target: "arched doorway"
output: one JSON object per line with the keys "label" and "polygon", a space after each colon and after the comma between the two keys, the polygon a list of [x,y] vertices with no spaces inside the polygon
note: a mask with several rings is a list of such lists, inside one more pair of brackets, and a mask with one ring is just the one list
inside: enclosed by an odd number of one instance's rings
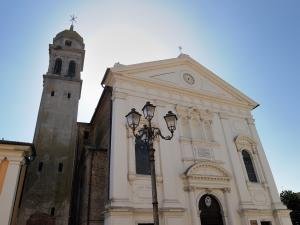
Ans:
{"label": "arched doorway", "polygon": [[223,225],[223,221],[221,212],[221,208],[218,202],[215,197],[209,194],[206,194],[202,196],[199,202],[200,217],[201,221],[201,225]]}

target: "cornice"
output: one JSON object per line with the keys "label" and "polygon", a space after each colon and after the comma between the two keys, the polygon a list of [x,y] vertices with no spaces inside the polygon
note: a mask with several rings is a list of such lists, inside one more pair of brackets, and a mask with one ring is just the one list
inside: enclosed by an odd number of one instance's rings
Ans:
{"label": "cornice", "polygon": [[60,75],[56,75],[51,73],[46,73],[48,74],[44,74],[43,77],[45,79],[56,79],[60,80],[67,81],[75,83],[79,83],[82,84],[82,80],[77,78],[72,78]]}
{"label": "cornice", "polygon": [[121,99],[125,100],[128,96],[128,94],[124,92],[114,90],[112,93],[112,95],[111,99],[113,100],[117,99]]}
{"label": "cornice", "polygon": [[247,101],[250,106],[251,104],[253,108],[258,105],[257,103],[225,81],[208,69],[190,57],[186,56],[184,57],[179,57],[171,59],[157,61],[151,62],[141,63],[133,65],[124,66],[124,65],[116,67],[111,68],[111,71],[114,72],[120,73],[124,76],[128,76],[132,78],[132,74],[140,73],[142,72],[161,69],[171,68],[178,67],[182,65],[188,66],[212,82],[219,87],[226,91],[240,100]]}
{"label": "cornice", "polygon": [[115,77],[113,78],[108,79],[115,82],[110,82],[109,81],[109,86],[113,86],[113,83],[115,83],[117,79],[118,80],[136,85],[144,86],[146,88],[161,90],[165,90],[163,91],[168,92],[178,95],[178,94],[181,94],[188,97],[194,97],[200,99],[223,104],[227,104],[250,110],[253,108],[253,105],[249,105],[248,103],[242,101],[234,100],[233,99],[218,95],[215,95],[211,92],[200,90],[198,92],[192,91],[194,90],[183,89],[173,85],[169,85],[163,82],[159,83],[149,80],[141,80],[134,77],[130,77],[123,74],[112,74],[114,75],[110,77]]}

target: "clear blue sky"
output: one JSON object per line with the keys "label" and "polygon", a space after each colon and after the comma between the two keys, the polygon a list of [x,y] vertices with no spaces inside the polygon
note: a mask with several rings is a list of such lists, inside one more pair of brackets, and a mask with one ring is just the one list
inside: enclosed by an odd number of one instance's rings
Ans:
{"label": "clear blue sky", "polygon": [[133,1],[35,1],[31,0],[14,2],[2,0],[0,5],[1,45],[0,64],[1,68],[0,99],[1,104],[0,117],[0,137],[10,140],[32,142],[42,88],[42,75],[47,71],[48,61],[48,46],[55,34],[69,26],[69,15],[75,13],[79,19],[74,28],[85,38],[86,50],[85,66],[82,76],[84,82],[79,111],[79,121],[89,121],[102,91],[100,82],[106,68],[117,62],[128,64],[174,57],[178,56],[178,46],[182,45],[185,52],[228,82],[262,105],[253,111],[259,133],[279,190],[288,189],[300,192],[300,85],[300,0],[254,0],[250,1],[246,0],[150,1],[143,0]]}

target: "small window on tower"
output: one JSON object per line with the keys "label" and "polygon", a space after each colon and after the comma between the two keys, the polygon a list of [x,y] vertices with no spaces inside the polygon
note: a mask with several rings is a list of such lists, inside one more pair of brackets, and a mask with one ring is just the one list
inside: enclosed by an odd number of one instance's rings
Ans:
{"label": "small window on tower", "polygon": [[63,168],[63,163],[59,163],[58,172],[62,172]]}
{"label": "small window on tower", "polygon": [[50,211],[50,215],[53,216],[54,216],[55,211],[55,207],[52,207]]}
{"label": "small window on tower", "polygon": [[54,96],[55,94],[55,92],[53,91],[51,91],[51,96]]}
{"label": "small window on tower", "polygon": [[68,40],[65,41],[65,46],[69,46],[69,48],[72,44],[72,41]]}
{"label": "small window on tower", "polygon": [[39,172],[41,172],[43,167],[43,162],[39,162],[38,169]]}
{"label": "small window on tower", "polygon": [[61,73],[62,65],[62,60],[59,58],[58,57],[55,61],[53,72],[55,74],[60,74]]}
{"label": "small window on tower", "polygon": [[73,77],[75,76],[76,69],[76,65],[75,61],[71,60],[73,61],[70,61],[68,69],[68,76]]}
{"label": "small window on tower", "polygon": [[84,139],[88,139],[89,136],[89,132],[88,131],[84,131]]}
{"label": "small window on tower", "polygon": [[71,97],[71,93],[68,93],[67,96],[69,100]]}

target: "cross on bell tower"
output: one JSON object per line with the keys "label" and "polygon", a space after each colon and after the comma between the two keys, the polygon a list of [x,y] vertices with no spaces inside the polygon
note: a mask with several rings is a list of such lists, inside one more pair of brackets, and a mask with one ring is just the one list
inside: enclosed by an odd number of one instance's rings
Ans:
{"label": "cross on bell tower", "polygon": [[71,23],[70,30],[74,31],[73,30],[75,21],[76,23],[77,21],[76,22],[77,17],[73,14],[71,16],[70,14],[70,19]]}

